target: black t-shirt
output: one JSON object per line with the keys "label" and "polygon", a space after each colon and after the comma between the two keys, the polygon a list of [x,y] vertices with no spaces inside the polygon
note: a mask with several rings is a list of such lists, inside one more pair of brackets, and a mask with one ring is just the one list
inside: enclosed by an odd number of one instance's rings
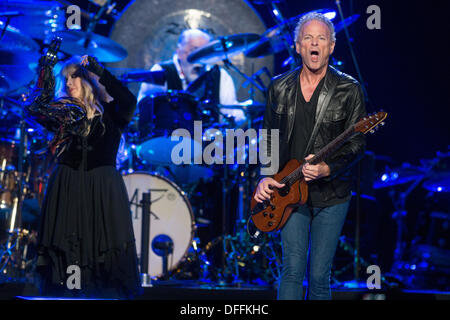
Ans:
{"label": "black t-shirt", "polygon": [[[295,116],[295,120],[290,151],[291,157],[301,161],[309,154],[305,154],[307,145],[311,136],[315,123],[315,118],[319,95],[325,81],[325,77],[319,82],[311,98],[307,103],[302,93],[300,81],[298,78],[297,89],[297,106]],[[307,204],[314,207],[325,207],[339,203],[335,201],[328,202],[324,202],[320,189],[320,180],[313,181],[308,182],[308,195],[309,193]]]}
{"label": "black t-shirt", "polygon": [[324,77],[317,86],[309,102],[306,102],[301,89],[300,79],[298,77],[297,86],[297,97],[296,95],[297,103],[293,132],[290,150],[290,159],[294,158],[301,161],[306,157],[305,151],[313,130],[315,122],[315,117],[319,94],[323,86],[325,77]]}

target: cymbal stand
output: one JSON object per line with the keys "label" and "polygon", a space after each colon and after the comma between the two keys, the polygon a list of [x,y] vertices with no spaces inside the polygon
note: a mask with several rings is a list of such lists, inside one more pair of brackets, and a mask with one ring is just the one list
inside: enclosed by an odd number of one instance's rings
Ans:
{"label": "cymbal stand", "polygon": [[223,60],[224,66],[228,69],[234,70],[237,73],[249,82],[253,84],[257,89],[265,95],[267,89],[262,86],[256,81],[251,77],[247,76],[246,74],[242,72],[227,58]]}
{"label": "cymbal stand", "polygon": [[[240,169],[239,180],[239,214],[237,223],[240,240],[243,241],[243,238],[246,233],[245,231],[246,225],[246,216],[250,211],[251,192],[250,169],[250,161],[245,161],[242,169]],[[252,129],[252,115],[247,108],[243,108],[247,121],[247,129]],[[251,141],[249,141],[249,144],[245,151],[248,155],[250,151],[250,147]]]}
{"label": "cymbal stand", "polygon": [[[18,154],[18,166],[17,170],[18,176],[18,182],[16,191],[16,195],[13,199],[13,204],[11,214],[9,218],[8,241],[7,239],[6,247],[1,254],[0,258],[3,263],[0,270],[3,274],[7,273],[6,267],[7,267],[9,261],[14,253],[14,250],[18,251],[20,249],[18,232],[20,232],[21,224],[21,212],[24,193],[23,187],[24,185],[23,181],[24,177],[23,170],[23,162],[27,151],[25,147],[26,142],[25,117],[24,107],[21,111],[20,132],[20,140]],[[21,260],[16,263],[19,267],[21,264]],[[16,256],[21,257],[21,254]]]}
{"label": "cymbal stand", "polygon": [[394,261],[392,265],[392,270],[394,271],[398,269],[401,264],[401,260],[403,257],[406,244],[403,238],[404,232],[406,228],[405,219],[407,214],[406,207],[406,201],[410,193],[430,174],[432,169],[440,160],[435,160],[431,161],[429,167],[425,171],[425,175],[421,178],[416,180],[410,185],[406,191],[400,192],[397,198],[395,198],[396,193],[393,189],[389,194],[393,202],[395,210],[392,215],[392,218],[396,221],[397,227],[397,232],[396,247],[394,253]]}
{"label": "cymbal stand", "polygon": [[347,27],[342,9],[340,2],[340,0],[335,0],[336,4],[338,8],[339,14],[344,27],[344,31],[346,36],[347,44],[348,44],[353,63],[359,79],[365,98],[367,102],[370,102],[369,97],[364,79],[363,79],[355,53],[353,49],[351,38]]}
{"label": "cymbal stand", "polygon": [[225,37],[221,37],[220,39],[222,47],[225,54],[225,59],[222,60],[224,64],[225,68],[230,69],[228,70],[233,70],[246,80],[251,83],[259,90],[265,95],[266,91],[266,89],[251,77],[248,76],[244,73],[239,70],[229,59],[227,55],[228,50],[227,43],[227,38]]}
{"label": "cymbal stand", "polygon": [[111,1],[112,0],[107,0],[106,2],[99,10],[90,22],[87,28],[87,32],[85,40],[83,45],[85,49],[87,49],[91,41],[92,34],[96,25],[103,14],[108,8]]}

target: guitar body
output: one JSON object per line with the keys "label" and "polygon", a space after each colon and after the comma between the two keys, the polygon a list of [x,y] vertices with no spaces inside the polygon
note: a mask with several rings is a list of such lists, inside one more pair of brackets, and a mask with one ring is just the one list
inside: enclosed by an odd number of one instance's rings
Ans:
{"label": "guitar body", "polygon": [[[302,178],[293,183],[289,188],[289,186],[279,189],[275,188],[271,198],[270,202],[267,206],[259,203],[254,199],[254,197],[256,190],[254,192],[251,201],[252,218],[253,222],[258,229],[264,232],[276,231],[282,228],[295,208],[306,203],[308,195],[308,186],[305,180]],[[302,162],[295,159],[291,159],[280,172],[273,177],[276,181],[280,182],[280,181],[302,165]]]}

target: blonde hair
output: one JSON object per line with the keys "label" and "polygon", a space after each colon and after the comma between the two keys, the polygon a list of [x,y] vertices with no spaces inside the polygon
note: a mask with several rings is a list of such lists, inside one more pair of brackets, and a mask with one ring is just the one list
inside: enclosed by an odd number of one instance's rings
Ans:
{"label": "blonde hair", "polygon": [[69,96],[66,90],[66,84],[67,78],[77,72],[79,73],[79,77],[81,81],[81,104],[84,108],[87,114],[87,119],[92,119],[97,112],[102,116],[104,111],[102,106],[100,100],[106,101],[107,92],[103,89],[102,90],[98,81],[98,77],[81,66],[82,59],[78,56],[74,56],[65,63],[60,72],[59,80],[59,88],[56,95],[57,97],[62,99]]}
{"label": "blonde hair", "polygon": [[319,21],[323,23],[328,27],[330,34],[330,41],[332,42],[336,42],[336,35],[334,26],[330,19],[329,19],[324,15],[322,13],[316,12],[310,12],[300,17],[300,18],[295,29],[294,34],[295,42],[299,42],[300,38],[299,40],[301,30],[305,24],[313,20],[315,20]]}

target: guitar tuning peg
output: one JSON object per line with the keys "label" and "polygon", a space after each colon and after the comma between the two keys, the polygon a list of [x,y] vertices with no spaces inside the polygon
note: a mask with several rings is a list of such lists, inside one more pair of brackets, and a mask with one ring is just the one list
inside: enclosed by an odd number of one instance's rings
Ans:
{"label": "guitar tuning peg", "polygon": [[383,126],[385,125],[385,122],[381,122],[380,125]]}
{"label": "guitar tuning peg", "polygon": [[370,129],[370,132],[372,135],[375,131],[372,129],[371,131]]}

